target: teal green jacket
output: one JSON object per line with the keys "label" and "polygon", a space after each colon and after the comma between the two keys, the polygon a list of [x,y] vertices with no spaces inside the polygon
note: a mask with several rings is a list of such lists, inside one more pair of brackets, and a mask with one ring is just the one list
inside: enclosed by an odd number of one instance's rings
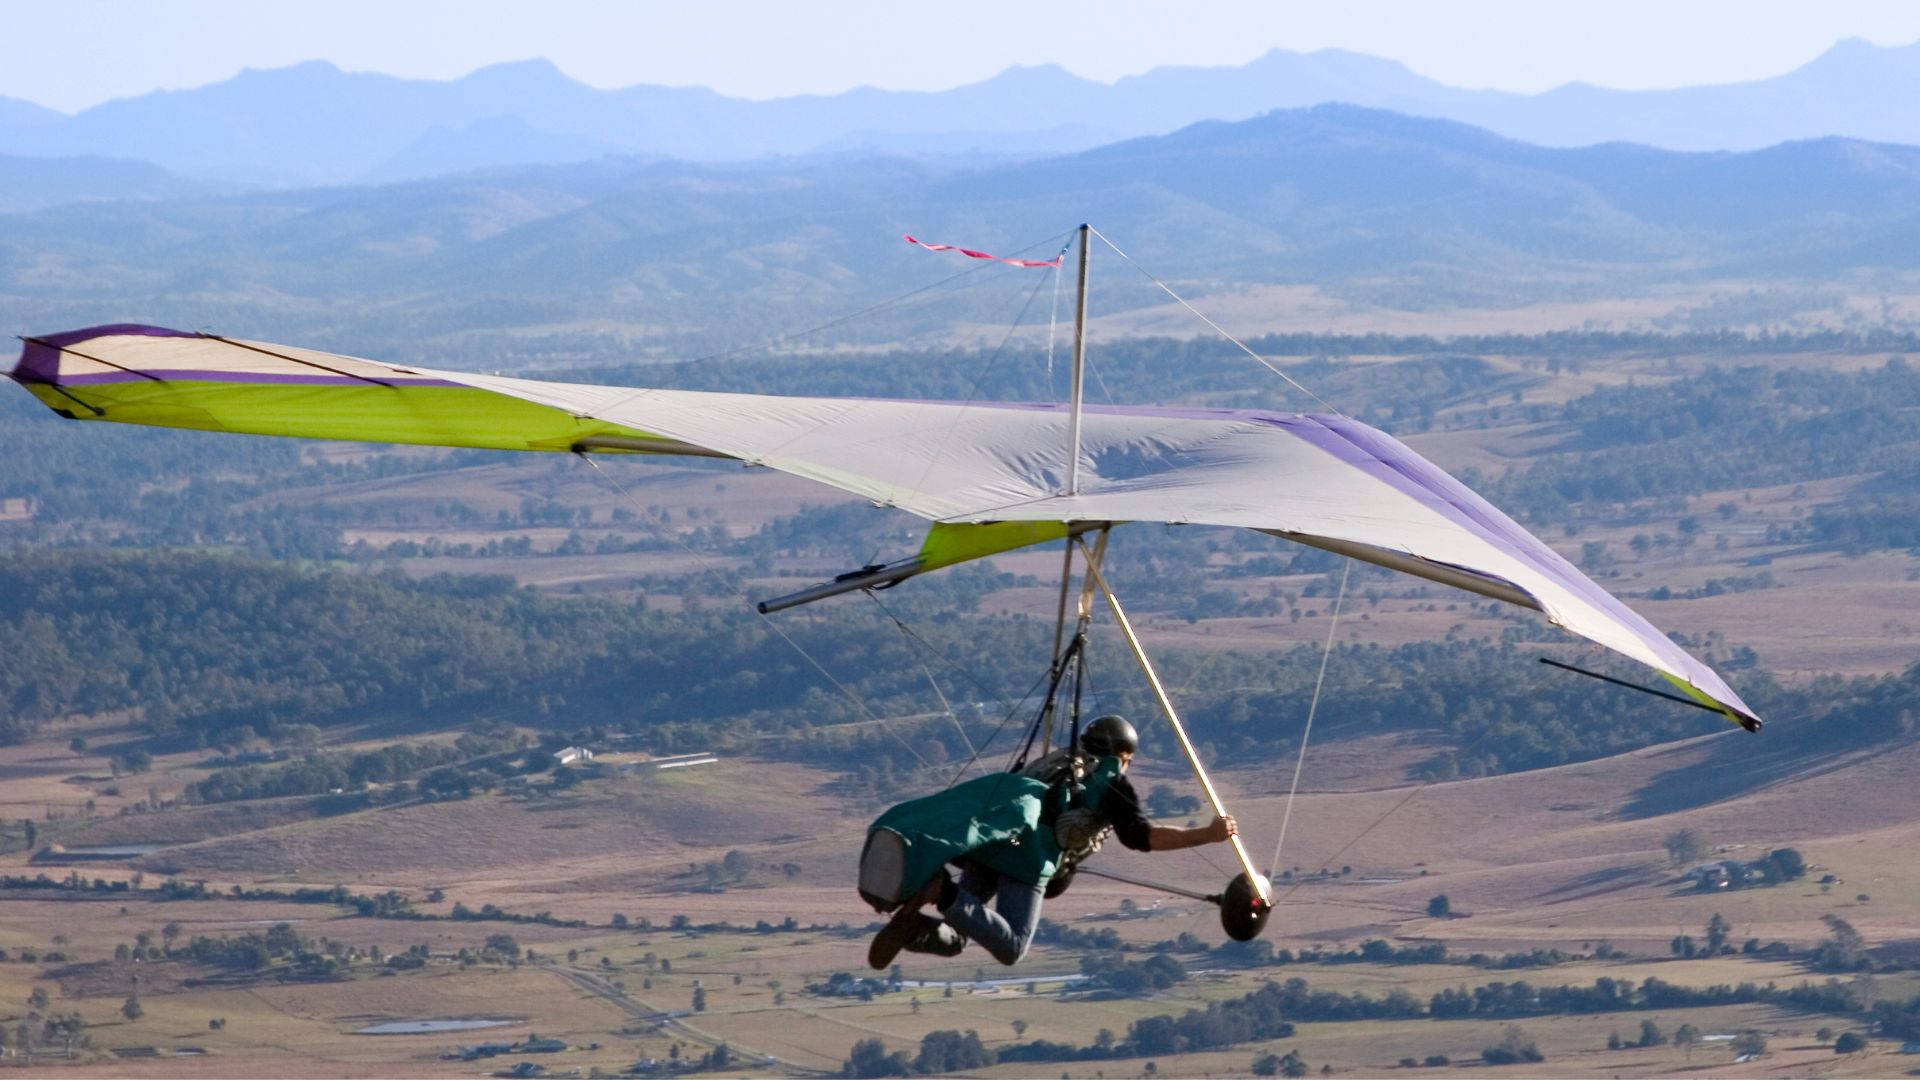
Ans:
{"label": "teal green jacket", "polygon": [[[1056,790],[1040,780],[1011,773],[984,775],[938,793],[891,807],[869,829],[885,828],[900,834],[909,848],[904,880],[909,883],[925,882],[946,863],[964,856],[1016,880],[1043,887],[1060,869],[1061,852],[1050,824],[1047,802],[1052,797],[1065,809],[1066,790]],[[1120,769],[1117,756],[1101,758],[1081,786],[1078,804],[1097,810],[1101,799]]]}

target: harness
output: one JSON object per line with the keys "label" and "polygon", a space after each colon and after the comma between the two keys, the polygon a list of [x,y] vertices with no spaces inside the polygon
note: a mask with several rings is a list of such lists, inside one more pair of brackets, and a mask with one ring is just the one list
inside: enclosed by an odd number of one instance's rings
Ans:
{"label": "harness", "polygon": [[1101,803],[1114,778],[1119,775],[1118,759],[1109,757],[1094,759],[1070,746],[1061,748],[1022,769],[1020,774],[1049,784],[1043,799],[1041,827],[1050,830],[1060,853],[1056,876],[1070,874],[1077,865],[1098,851],[1114,830],[1099,810]]}

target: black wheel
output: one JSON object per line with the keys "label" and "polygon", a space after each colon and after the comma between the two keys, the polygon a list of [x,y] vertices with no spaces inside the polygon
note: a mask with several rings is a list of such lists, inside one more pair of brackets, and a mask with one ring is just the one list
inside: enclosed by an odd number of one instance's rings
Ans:
{"label": "black wheel", "polygon": [[1244,872],[1230,882],[1220,900],[1222,926],[1228,936],[1237,941],[1250,941],[1261,934],[1272,912],[1272,905],[1264,899]]}

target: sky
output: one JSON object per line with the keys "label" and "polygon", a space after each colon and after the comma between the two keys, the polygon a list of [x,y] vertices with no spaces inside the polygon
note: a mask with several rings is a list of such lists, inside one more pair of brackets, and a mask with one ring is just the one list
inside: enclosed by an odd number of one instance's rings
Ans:
{"label": "sky", "polygon": [[320,58],[348,70],[447,80],[491,63],[545,56],[573,78],[604,89],[638,84],[703,85],[729,95],[758,99],[871,86],[935,91],[986,79],[1010,66],[1056,63],[1083,77],[1106,81],[1166,65],[1239,66],[1273,49],[1341,48],[1401,61],[1418,73],[1450,85],[1534,93],[1574,80],[1628,90],[1745,81],[1786,73],[1849,36],[1888,46],[1920,42],[1920,4],[1910,0],[1356,0],[1333,4],[1298,0],[972,0],[940,5],[897,0],[715,0],[654,2],[461,0],[277,0],[65,1],[52,5],[0,0],[0,32],[12,45],[0,70],[0,94],[71,112],[113,98],[214,83],[248,68],[275,68]]}

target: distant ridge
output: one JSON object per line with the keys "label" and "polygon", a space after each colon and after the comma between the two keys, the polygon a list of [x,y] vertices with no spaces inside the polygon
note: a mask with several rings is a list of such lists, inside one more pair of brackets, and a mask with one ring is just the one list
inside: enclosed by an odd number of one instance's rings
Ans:
{"label": "distant ridge", "polygon": [[614,153],[721,162],[824,152],[1046,156],[1143,135],[1164,134],[1202,120],[1238,121],[1278,109],[1342,103],[1465,122],[1535,144],[1568,147],[1620,141],[1681,150],[1753,149],[1791,140],[1835,136],[1920,145],[1920,58],[1920,44],[1888,48],[1848,39],[1795,71],[1753,82],[1657,91],[1619,91],[1573,83],[1536,95],[1453,88],[1416,74],[1397,62],[1336,50],[1299,53],[1276,49],[1241,67],[1164,67],[1104,85],[1053,65],[1012,68],[981,82],[936,93],[870,89],[751,102],[696,87],[635,86],[605,91],[580,84],[543,59],[497,64],[444,83],[344,71],[322,60],[269,71],[249,70],[217,84],[109,101],[69,117],[24,101],[0,98],[0,153],[34,156],[97,155],[151,161],[182,175],[281,187],[415,177],[476,167],[580,161]]}
{"label": "distant ridge", "polygon": [[[607,154],[586,162],[475,166],[457,175],[388,183],[57,207],[11,215],[0,233],[0,298],[42,323],[74,325],[159,316],[186,325],[266,326],[327,348],[404,350],[512,327],[620,327],[621,349],[730,346],[856,308],[956,269],[900,242],[905,231],[1006,253],[1092,220],[1155,272],[1223,302],[1258,286],[1307,286],[1330,298],[1386,308],[1500,307],[1713,285],[1730,306],[1665,324],[1685,331],[1817,315],[1821,323],[1913,330],[1913,317],[1896,305],[1875,316],[1847,313],[1834,290],[1907,295],[1920,269],[1920,148],[1823,137],[1747,152],[1682,153],[1621,144],[1575,149],[1540,147],[1459,123],[1344,105],[1325,105],[1232,122],[1211,121],[1048,159],[908,158],[854,154],[711,164]],[[984,289],[913,309],[861,329],[883,341],[1006,316]],[[1104,272],[1099,297],[1107,313],[1165,303],[1129,272]]]}
{"label": "distant ridge", "polygon": [[113,200],[162,200],[229,192],[233,186],[184,179],[148,162],[92,156],[57,158],[21,157],[0,155],[0,213],[18,213],[66,204]]}

